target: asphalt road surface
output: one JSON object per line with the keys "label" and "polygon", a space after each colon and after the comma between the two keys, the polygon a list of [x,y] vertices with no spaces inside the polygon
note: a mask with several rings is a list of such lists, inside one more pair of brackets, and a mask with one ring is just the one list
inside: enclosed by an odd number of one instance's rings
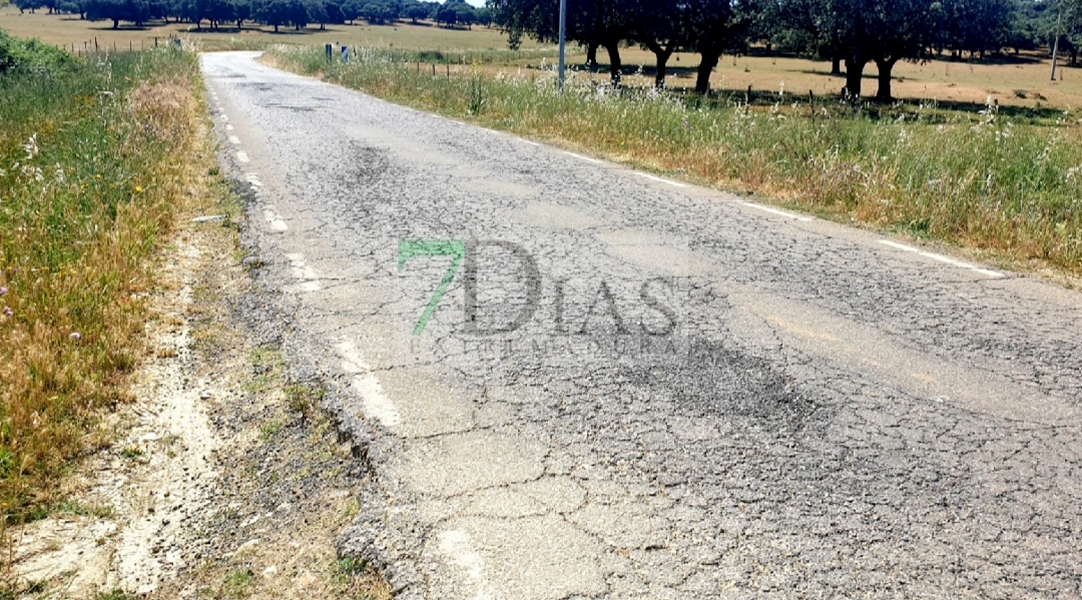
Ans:
{"label": "asphalt road surface", "polygon": [[441,599],[708,598],[1078,598],[1082,593],[1081,295],[1031,277],[1005,272],[861,230],[781,211],[485,129],[418,112],[264,66],[253,52],[202,55],[227,171],[251,185],[250,225],[259,282],[276,299],[280,330],[298,367],[318,374],[371,473],[356,521],[342,536],[341,551],[360,553],[384,570],[400,597]]}

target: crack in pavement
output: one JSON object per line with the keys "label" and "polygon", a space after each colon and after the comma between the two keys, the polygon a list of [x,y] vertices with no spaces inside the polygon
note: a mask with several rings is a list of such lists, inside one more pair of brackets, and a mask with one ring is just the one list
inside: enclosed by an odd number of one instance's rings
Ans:
{"label": "crack in pavement", "polygon": [[[1019,274],[995,279],[968,261],[945,262],[887,246],[874,234],[815,219],[792,219],[726,194],[694,187],[676,188],[611,163],[595,163],[494,132],[432,116],[261,65],[253,53],[202,54],[207,83],[224,99],[250,162],[226,170],[259,174],[245,236],[263,260],[256,279],[287,321],[291,362],[333,383],[329,397],[374,475],[360,490],[361,511],[338,545],[382,567],[400,598],[677,598],[834,596],[1069,597],[1082,595],[1079,422],[1082,357],[1078,333],[1082,305],[1079,295]],[[303,255],[304,267],[344,283],[316,291],[298,290],[289,255]],[[287,229],[276,232],[259,217],[270,201]],[[422,252],[403,262],[401,243]],[[445,293],[432,304],[433,292],[446,279]]]}

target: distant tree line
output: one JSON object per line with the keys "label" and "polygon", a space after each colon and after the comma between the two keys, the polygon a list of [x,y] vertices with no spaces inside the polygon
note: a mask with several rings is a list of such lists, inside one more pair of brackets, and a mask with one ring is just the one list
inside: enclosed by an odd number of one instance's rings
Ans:
{"label": "distant tree line", "polygon": [[[854,98],[861,95],[864,69],[871,63],[878,67],[877,99],[891,99],[891,72],[897,61],[920,61],[939,56],[975,57],[1048,47],[1056,34],[1057,22],[1062,15],[1060,46],[1075,63],[1082,40],[1082,0],[567,0],[567,39],[586,47],[588,66],[596,66],[598,49],[607,52],[613,85],[619,85],[621,69],[620,49],[634,44],[654,53],[656,61],[656,86],[664,86],[667,62],[674,51],[688,51],[700,54],[695,90],[703,94],[709,92],[709,79],[723,52],[744,53],[754,44],[773,50],[832,60],[832,72],[846,75],[844,93]],[[515,48],[526,35],[545,42],[554,42],[558,35],[558,3],[554,0],[488,0],[496,23],[508,33],[510,45]]]}
{"label": "distant tree line", "polygon": [[114,29],[123,21],[140,25],[156,20],[193,23],[199,30],[205,25],[212,29],[231,27],[242,28],[246,21],[273,26],[276,33],[282,25],[299,30],[310,25],[344,24],[362,20],[378,25],[407,20],[415,24],[422,20],[432,20],[445,27],[471,27],[475,24],[488,25],[492,23],[492,13],[486,8],[476,8],[461,0],[448,0],[442,4],[433,1],[399,0],[14,0],[20,11],[46,10],[50,13],[59,12],[77,14],[83,19],[112,21]]}

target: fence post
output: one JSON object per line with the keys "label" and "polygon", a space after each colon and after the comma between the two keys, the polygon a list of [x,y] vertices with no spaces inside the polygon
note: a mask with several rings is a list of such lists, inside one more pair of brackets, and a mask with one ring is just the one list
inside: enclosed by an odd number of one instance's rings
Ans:
{"label": "fence post", "polygon": [[328,62],[331,62],[332,58],[332,45],[328,43],[325,47],[326,58]]}

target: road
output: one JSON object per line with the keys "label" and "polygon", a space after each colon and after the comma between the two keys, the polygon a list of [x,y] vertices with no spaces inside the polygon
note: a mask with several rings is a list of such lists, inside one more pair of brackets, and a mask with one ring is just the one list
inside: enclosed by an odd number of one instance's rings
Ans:
{"label": "road", "polygon": [[1082,596],[1081,296],[1031,276],[1010,273],[864,230],[794,214],[519,138],[419,112],[262,65],[254,52],[201,55],[227,172],[251,185],[250,232],[256,277],[281,312],[281,332],[296,368],[326,381],[328,407],[337,411],[371,472],[355,523],[342,534],[341,551],[360,553],[384,570],[401,598],[464,599],[665,598],[1066,598]]}

